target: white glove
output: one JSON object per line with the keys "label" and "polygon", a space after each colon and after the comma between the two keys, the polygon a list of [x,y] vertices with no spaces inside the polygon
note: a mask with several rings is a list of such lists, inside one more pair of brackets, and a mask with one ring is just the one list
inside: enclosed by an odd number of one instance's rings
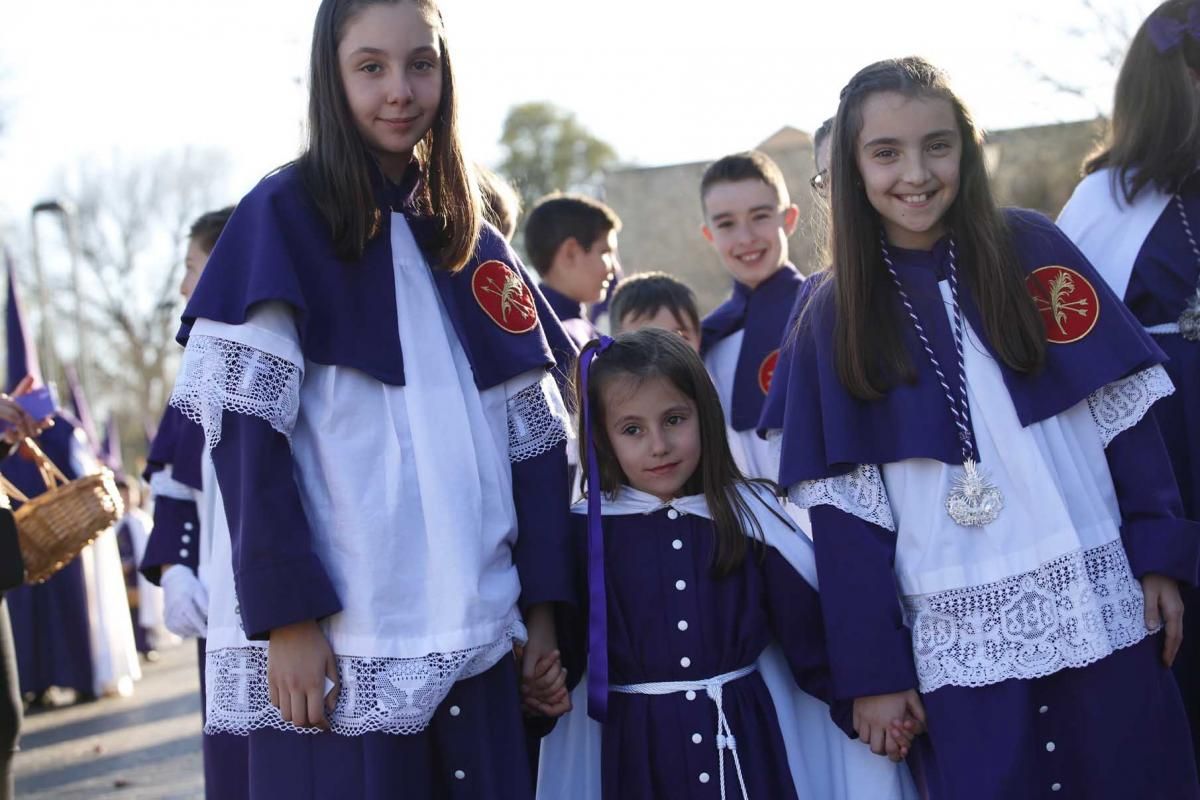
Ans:
{"label": "white glove", "polygon": [[207,616],[209,600],[206,588],[188,567],[181,565],[175,565],[163,573],[161,583],[164,594],[164,622],[169,631],[186,638],[193,637],[201,638],[207,636]]}

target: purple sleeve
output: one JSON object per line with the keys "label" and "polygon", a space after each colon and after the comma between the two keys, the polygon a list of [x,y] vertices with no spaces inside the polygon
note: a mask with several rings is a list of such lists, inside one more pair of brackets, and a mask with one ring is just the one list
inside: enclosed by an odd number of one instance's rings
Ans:
{"label": "purple sleeve", "polygon": [[895,533],[828,505],[810,508],[823,614],[833,681],[833,696],[842,700],[904,691],[917,687],[910,632],[904,625],[894,571]]}
{"label": "purple sleeve", "polygon": [[763,567],[766,579],[770,625],[775,639],[780,644],[798,686],[807,693],[831,705],[831,716],[835,723],[851,737],[855,737],[852,721],[852,699],[835,700],[820,599],[818,594],[775,549],[768,547]]}
{"label": "purple sleeve", "polygon": [[139,568],[141,574],[154,584],[160,584],[163,567],[170,565],[183,565],[195,572],[198,568],[198,548],[199,524],[196,504],[192,501],[159,496],[154,503],[154,525],[149,537]]}
{"label": "purple sleeve", "polygon": [[1183,518],[1182,500],[1166,449],[1153,414],[1146,414],[1139,423],[1117,435],[1106,449],[1107,461],[1116,491],[1121,517],[1121,535],[1134,575],[1140,578],[1152,572],[1195,586],[1200,578],[1200,525]]}
{"label": "purple sleeve", "polygon": [[265,421],[226,411],[222,421],[222,437],[211,453],[230,529],[235,583],[243,626],[249,639],[267,639],[272,629],[297,622],[322,619],[341,610],[341,603],[323,566],[312,549],[310,528],[302,507],[294,472],[294,464],[287,440]]}
{"label": "purple sleeve", "polygon": [[512,464],[513,492],[517,518],[518,535],[513,554],[522,589],[520,603],[523,609],[545,602],[574,604],[576,595],[569,527],[569,474],[566,456],[566,443],[562,442],[541,455]]}

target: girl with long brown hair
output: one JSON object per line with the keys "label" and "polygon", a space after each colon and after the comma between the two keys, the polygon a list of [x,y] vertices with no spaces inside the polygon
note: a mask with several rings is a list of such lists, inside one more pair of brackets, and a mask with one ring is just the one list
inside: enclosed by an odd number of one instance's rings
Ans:
{"label": "girl with long brown hair", "polygon": [[854,701],[854,729],[875,752],[895,752],[898,722],[928,725],[914,747],[913,767],[930,798],[1103,797],[1200,797],[1182,705],[1168,667],[1179,645],[1179,582],[1194,582],[1200,538],[1183,511],[1150,405],[1172,390],[1159,350],[1053,222],[1032,212],[997,208],[988,185],[980,130],[941,72],[920,58],[875,63],[856,74],[843,91],[834,129],[831,270],[805,285],[796,329],[785,348],[764,415],[764,427],[782,427],[781,480],[795,502],[810,510],[836,699]]}
{"label": "girl with long brown hair", "polygon": [[482,222],[477,188],[459,141],[456,88],[446,31],[434,0],[324,0],[318,10],[313,39],[308,148],[299,159],[266,178],[242,200],[222,234],[184,315],[185,355],[171,403],[203,426],[208,447],[204,484],[219,491],[209,587],[206,730],[249,737],[249,765],[241,783],[246,797],[531,798],[532,792],[517,685],[521,672],[539,692],[525,703],[532,710],[559,714],[567,707],[552,611],[554,603],[571,602],[565,410],[552,371],[571,347],[500,233]]}
{"label": "girl with long brown hair", "polygon": [[[1154,416],[1161,429],[1181,491],[1185,516],[1200,520],[1200,252],[1195,245],[1200,228],[1200,55],[1200,1],[1170,0],[1161,4],[1145,21],[1132,40],[1117,81],[1109,135],[1097,153],[1085,163],[1085,176],[1058,221],[1170,359],[1163,365],[1178,391],[1154,406]],[[1189,715],[1195,745],[1200,742],[1200,592],[1185,590],[1184,642],[1174,668]]]}

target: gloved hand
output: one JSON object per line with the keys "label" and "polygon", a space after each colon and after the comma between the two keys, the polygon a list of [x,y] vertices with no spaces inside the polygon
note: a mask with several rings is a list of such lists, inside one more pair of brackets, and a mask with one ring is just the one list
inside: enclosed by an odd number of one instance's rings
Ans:
{"label": "gloved hand", "polygon": [[207,636],[207,617],[209,600],[206,588],[188,567],[181,565],[175,565],[166,570],[162,575],[161,584],[164,594],[164,621],[168,630],[180,636],[201,638]]}

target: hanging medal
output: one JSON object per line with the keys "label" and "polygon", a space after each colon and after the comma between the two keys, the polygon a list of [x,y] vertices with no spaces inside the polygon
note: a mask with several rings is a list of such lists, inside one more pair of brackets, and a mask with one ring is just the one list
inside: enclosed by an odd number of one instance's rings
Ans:
{"label": "hanging medal", "polygon": [[956,262],[956,247],[952,238],[949,244],[948,276],[954,312],[954,338],[957,361],[957,386],[952,389],[912,303],[894,266],[887,245],[886,238],[881,235],[882,256],[919,339],[943,390],[956,426],[963,459],[962,472],[957,476],[945,502],[947,513],[954,522],[965,527],[982,527],[997,520],[1004,506],[1002,493],[976,462],[971,425],[964,352],[964,323],[959,297]]}
{"label": "hanging medal", "polygon": [[[1179,332],[1186,340],[1194,342],[1200,341],[1200,285],[1198,285],[1190,301],[1178,320]],[[1200,265],[1200,250],[1194,237],[1181,195],[1176,194],[1174,198],[1183,226],[1186,235],[1198,265]]]}

